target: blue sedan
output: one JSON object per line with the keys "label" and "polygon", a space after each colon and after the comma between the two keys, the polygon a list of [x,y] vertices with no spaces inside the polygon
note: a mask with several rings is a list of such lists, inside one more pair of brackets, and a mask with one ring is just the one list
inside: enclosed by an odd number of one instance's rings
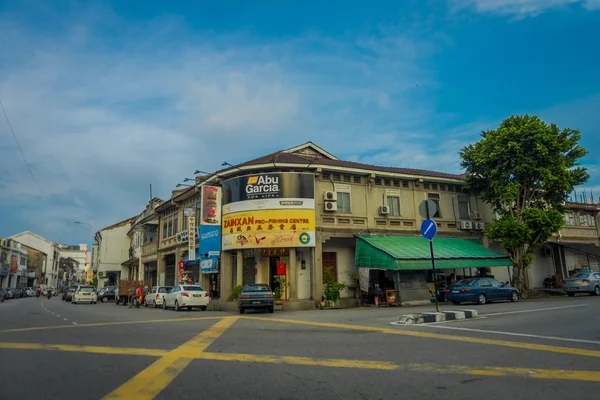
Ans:
{"label": "blue sedan", "polygon": [[474,302],[481,305],[494,301],[501,300],[509,300],[516,303],[520,297],[520,293],[518,289],[500,282],[494,279],[482,277],[483,278],[469,278],[460,280],[446,290],[446,300],[451,302],[456,305],[465,302]]}

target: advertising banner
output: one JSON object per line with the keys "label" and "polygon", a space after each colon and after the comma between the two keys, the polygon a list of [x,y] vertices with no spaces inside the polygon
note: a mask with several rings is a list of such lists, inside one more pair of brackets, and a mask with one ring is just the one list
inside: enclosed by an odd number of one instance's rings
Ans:
{"label": "advertising banner", "polygon": [[199,229],[199,255],[205,255],[218,256],[220,252],[221,248],[221,188],[212,186],[202,186],[202,193],[200,209],[200,217],[201,219]]}
{"label": "advertising banner", "polygon": [[266,173],[233,178],[223,182],[222,238],[222,250],[228,250],[250,248],[315,247],[314,175],[309,173]]}
{"label": "advertising banner", "polygon": [[188,259],[193,262],[196,258],[196,224],[194,215],[188,217]]}
{"label": "advertising banner", "polygon": [[218,273],[219,269],[218,264],[218,258],[211,257],[211,258],[202,259],[200,263],[200,265],[201,273],[206,274],[214,273]]}

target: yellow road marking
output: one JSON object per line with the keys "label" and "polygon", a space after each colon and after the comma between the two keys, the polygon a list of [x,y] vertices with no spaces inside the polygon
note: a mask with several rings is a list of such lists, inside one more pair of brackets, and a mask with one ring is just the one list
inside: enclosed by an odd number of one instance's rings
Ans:
{"label": "yellow road marking", "polygon": [[375,332],[424,338],[436,339],[463,342],[499,346],[530,350],[573,355],[591,357],[600,357],[600,351],[576,348],[546,345],[530,343],[509,341],[472,337],[433,333],[429,332],[394,329],[336,323],[320,322],[260,317],[239,317],[245,319],[281,323],[295,324],[311,326],[333,328],[371,332]]}
{"label": "yellow road marking", "polygon": [[77,352],[103,354],[126,355],[152,356],[159,357],[168,353],[168,350],[137,348],[127,348],[98,346],[76,345],[52,344],[30,343],[18,343],[0,342],[0,349],[34,350],[60,351],[71,352]]}
{"label": "yellow road marking", "polygon": [[163,390],[191,363],[192,359],[198,357],[236,321],[239,317],[226,317],[198,335],[165,355],[115,390],[104,397],[105,400],[112,399],[124,399],[149,400],[154,398]]}
{"label": "yellow road marking", "polygon": [[63,329],[71,328],[100,327],[105,326],[126,325],[137,324],[156,323],[179,322],[183,322],[207,320],[215,320],[225,318],[222,316],[213,316],[209,317],[200,317],[178,318],[172,318],[152,320],[121,321],[115,322],[107,322],[71,325],[66,325],[44,326],[38,327],[20,328],[0,330],[0,333],[20,332],[44,330]]}

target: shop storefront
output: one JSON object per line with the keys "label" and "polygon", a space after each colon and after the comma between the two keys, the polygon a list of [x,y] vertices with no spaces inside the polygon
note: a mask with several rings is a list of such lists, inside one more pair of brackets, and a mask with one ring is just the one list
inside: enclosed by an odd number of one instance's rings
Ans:
{"label": "shop storefront", "polygon": [[223,289],[230,292],[231,288],[224,285],[240,285],[252,283],[266,283],[275,289],[280,285],[284,285],[283,296],[290,300],[310,299],[310,274],[303,270],[308,259],[310,265],[315,245],[315,225],[314,174],[306,173],[283,172],[250,175],[238,177],[227,180],[223,183],[222,236],[222,246],[223,256],[235,261],[222,268],[232,268],[229,272],[233,279],[222,282]]}

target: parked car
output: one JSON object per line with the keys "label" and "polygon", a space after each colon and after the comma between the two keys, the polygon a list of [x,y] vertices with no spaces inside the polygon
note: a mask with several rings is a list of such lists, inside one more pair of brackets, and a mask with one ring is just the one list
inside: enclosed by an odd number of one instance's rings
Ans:
{"label": "parked car", "polygon": [[144,303],[145,307],[151,306],[153,308],[159,307],[163,305],[163,298],[168,292],[174,288],[170,286],[153,286],[150,290],[146,295],[144,299]]}
{"label": "parked car", "polygon": [[74,304],[85,303],[96,304],[98,299],[96,291],[94,286],[88,285],[79,285],[73,293],[72,295],[72,299],[71,303]]}
{"label": "parked car", "polygon": [[569,297],[573,297],[577,293],[588,293],[591,295],[600,296],[600,273],[594,272],[588,271],[590,272],[582,272],[569,278],[570,279],[565,280],[564,289]]}
{"label": "parked car", "polygon": [[451,302],[456,305],[465,302],[474,302],[482,305],[492,301],[503,300],[509,300],[513,302],[519,301],[520,293],[518,289],[491,278],[468,278],[460,280],[446,290],[446,300]]}
{"label": "parked car", "polygon": [[183,308],[187,308],[189,312],[193,308],[199,308],[204,312],[207,308],[210,300],[209,293],[205,291],[200,285],[179,285],[174,287],[171,291],[163,296],[163,309],[172,308],[179,312]]}
{"label": "parked car", "polygon": [[240,314],[244,314],[246,310],[253,309],[260,309],[268,311],[270,313],[274,313],[274,301],[273,292],[269,285],[265,284],[252,284],[250,285],[245,285],[240,294],[238,300],[238,305]]}
{"label": "parked car", "polygon": [[73,293],[74,293],[78,286],[77,285],[73,285],[66,288],[66,289],[63,293],[62,300],[69,302],[72,300]]}
{"label": "parked car", "polygon": [[16,297],[16,292],[14,288],[8,288],[7,291],[7,299],[15,299]]}
{"label": "parked car", "polygon": [[97,294],[98,300],[99,301],[105,303],[109,301],[114,301],[116,297],[115,288],[114,286],[110,286],[108,287],[104,287],[99,290]]}
{"label": "parked car", "polygon": [[4,288],[0,288],[0,302],[4,302],[5,299],[7,299],[7,290]]}

